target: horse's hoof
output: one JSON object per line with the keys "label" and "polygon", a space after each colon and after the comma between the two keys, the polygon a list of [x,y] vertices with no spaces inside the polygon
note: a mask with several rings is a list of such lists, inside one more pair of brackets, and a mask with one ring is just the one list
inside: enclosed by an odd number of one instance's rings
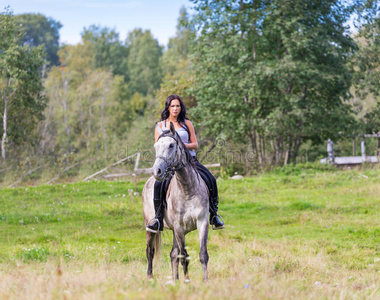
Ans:
{"label": "horse's hoof", "polygon": [[172,280],[170,280],[166,282],[165,285],[175,285],[175,282]]}

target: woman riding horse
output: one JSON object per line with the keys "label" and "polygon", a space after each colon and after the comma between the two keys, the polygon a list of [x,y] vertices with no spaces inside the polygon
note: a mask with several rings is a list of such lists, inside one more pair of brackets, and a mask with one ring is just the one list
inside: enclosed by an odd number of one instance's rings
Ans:
{"label": "woman riding horse", "polygon": [[[198,149],[198,145],[193,125],[186,116],[186,108],[182,99],[178,95],[172,94],[166,100],[164,109],[161,114],[161,121],[158,125],[163,131],[167,130],[171,121],[173,123],[177,133],[192,156],[192,158],[199,173],[208,186],[210,194],[209,202],[210,206],[210,223],[215,230],[222,229],[224,228],[224,224],[217,214],[219,201],[216,180],[209,170],[197,160],[195,152]],[[154,186],[154,197],[153,201],[156,215],[152,224],[147,223],[146,231],[156,233],[163,230],[163,223],[164,209],[163,200],[161,194],[162,186],[164,181],[160,181],[156,180]],[[155,129],[155,143],[161,134]]]}

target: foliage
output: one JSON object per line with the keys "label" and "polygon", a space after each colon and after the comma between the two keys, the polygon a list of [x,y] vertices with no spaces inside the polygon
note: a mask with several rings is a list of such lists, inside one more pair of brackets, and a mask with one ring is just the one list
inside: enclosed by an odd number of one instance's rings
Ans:
{"label": "foliage", "polygon": [[368,133],[379,133],[380,131],[380,102],[377,102],[377,106],[372,111],[367,113],[365,116],[365,132]]}
{"label": "foliage", "polygon": [[38,247],[34,248],[34,247],[26,249],[27,248],[25,248],[18,252],[17,257],[23,261],[27,262],[28,261],[35,261],[46,262],[48,255],[49,257],[50,252],[49,250]]}
{"label": "foliage", "polygon": [[89,28],[84,28],[82,34],[82,38],[83,42],[90,42],[92,46],[92,50],[94,53],[92,61],[94,68],[110,68],[114,75],[123,75],[126,81],[128,81],[128,75],[127,60],[129,48],[124,46],[119,39],[119,34],[114,30],[110,29],[106,27],[103,28],[92,24]]}
{"label": "foliage", "polygon": [[357,85],[357,90],[362,92],[362,95],[365,96],[365,93],[371,93],[377,97],[380,93],[380,62],[379,58],[380,48],[380,17],[373,19],[373,21],[362,26],[357,37],[359,41],[360,49],[357,53],[355,63],[357,64],[358,70],[356,74]]}
{"label": "foliage", "polygon": [[46,53],[46,58],[50,65],[51,66],[58,65],[59,62],[57,53],[59,48],[59,31],[62,27],[62,24],[58,21],[47,17],[39,13],[35,14],[29,13],[31,14],[22,14],[14,16],[14,20],[15,24],[19,26],[22,32],[24,33],[20,40],[23,45],[28,45],[32,47],[43,45],[44,49]]}
{"label": "foliage", "polygon": [[190,18],[187,11],[185,7],[180,8],[180,14],[176,28],[176,34],[174,37],[170,38],[168,43],[167,48],[162,57],[161,63],[163,67],[164,72],[169,75],[173,75],[178,69],[182,69],[177,65],[181,64],[181,61],[187,60],[189,55],[191,45],[195,37],[195,30],[190,22]]}
{"label": "foliage", "polygon": [[68,153],[85,151],[89,154],[96,154],[101,150],[107,160],[111,144],[117,143],[119,138],[123,137],[133,117],[133,108],[126,97],[128,90],[122,76],[112,74],[110,70],[98,68],[94,69],[91,63],[93,59],[92,43],[84,41],[84,43],[73,46],[67,46],[59,51],[61,66],[52,68],[48,75],[46,83],[46,88],[51,99],[47,112],[48,116],[44,141],[49,141],[49,144],[45,142],[43,151],[56,152],[58,147]]}
{"label": "foliage", "polygon": [[380,126],[379,122],[380,114],[380,61],[380,36],[380,19],[379,16],[361,27],[356,39],[358,40],[359,50],[356,54],[352,63],[356,66],[355,79],[355,92],[359,97],[370,103],[364,108],[362,103],[357,104],[359,114],[362,112],[363,117],[360,121],[361,129],[361,133],[376,133],[380,131]]}
{"label": "foliage", "polygon": [[31,47],[28,45],[21,45],[20,40],[22,35],[17,27],[11,12],[9,10],[0,14],[0,82],[1,96],[0,109],[3,126],[2,143],[2,156],[5,161],[6,155],[6,148],[17,150],[18,147],[27,147],[36,143],[36,128],[39,120],[43,119],[43,111],[46,105],[46,100],[42,93],[43,89],[42,81],[40,71],[44,61],[45,54],[42,46],[36,47]]}
{"label": "foliage", "polygon": [[[12,105],[8,113],[8,148],[16,159],[11,166],[0,166],[0,175],[7,182],[23,174],[28,178],[46,176],[37,172],[27,176],[30,169],[48,164],[51,172],[64,169],[71,164],[92,160],[89,172],[134,151],[151,149],[154,119],[158,119],[163,103],[170,93],[180,94],[189,109],[188,114],[195,126],[199,145],[198,158],[205,161],[209,158],[222,164],[225,174],[243,173],[252,174],[284,164],[317,160],[327,154],[324,139],[330,138],[339,143],[337,153],[350,154],[353,136],[377,131],[379,115],[377,106],[378,56],[378,17],[373,17],[379,4],[375,1],[359,0],[352,3],[333,0],[314,2],[281,2],[274,0],[254,2],[230,1],[195,1],[195,13],[192,17],[183,6],[180,11],[175,34],[164,49],[148,30],[138,29],[131,31],[125,41],[120,41],[118,31],[95,24],[83,29],[82,42],[76,45],[63,45],[57,54],[60,23],[40,14],[27,14],[12,17],[19,47],[26,43],[32,46],[43,43],[50,56],[55,52],[59,60],[46,72],[45,94],[49,100],[37,98],[35,104]],[[357,36],[349,36],[346,20],[352,17],[364,21]],[[351,91],[354,95],[355,107],[347,102]],[[228,155],[243,157],[249,159],[230,159]],[[6,176],[4,172],[10,168],[13,174]],[[7,30],[1,29],[0,34],[4,35]],[[6,43],[3,35],[0,43]],[[226,155],[220,155],[222,149]]]}
{"label": "foliage", "polygon": [[157,40],[155,40],[149,30],[136,29],[129,33],[126,42],[129,49],[128,62],[127,61],[129,76],[129,88],[132,94],[138,92],[144,96],[158,88],[161,82],[162,73],[159,63],[162,53],[162,49]]}
{"label": "foliage", "polygon": [[[189,60],[180,59],[176,65],[175,70],[172,74],[168,73],[164,76],[163,81],[160,86],[160,89],[156,90],[155,97],[158,101],[161,110],[163,108],[167,97],[171,94],[175,94],[180,95],[184,102],[187,108],[192,108],[190,107],[196,106],[196,99],[193,92],[193,88],[196,82],[194,74],[191,74],[189,70]],[[196,116],[192,115],[192,119]]]}
{"label": "foliage", "polygon": [[271,172],[281,175],[291,175],[310,174],[314,174],[318,172],[337,172],[338,170],[336,166],[329,165],[329,164],[314,163],[306,162],[308,163],[291,164],[274,168]]}
{"label": "foliage", "polygon": [[[188,109],[196,105],[196,100],[193,92],[193,88],[196,84],[195,75],[190,70],[190,62],[189,57],[190,45],[192,44],[195,37],[195,31],[190,22],[189,16],[185,8],[183,6],[180,11],[180,15],[177,26],[176,36],[170,39],[168,44],[168,48],[163,55],[161,61],[165,75],[159,89],[155,92],[155,96],[159,103],[161,110],[167,98],[170,94],[175,94],[180,95]],[[196,116],[190,115],[193,120]]]}
{"label": "foliage", "polygon": [[199,35],[195,49],[194,65],[196,69],[197,83],[196,97],[199,101],[195,112],[202,116],[202,124],[210,135],[216,136],[222,133],[236,141],[249,141],[259,163],[264,166],[268,162],[275,164],[294,160],[303,141],[308,140],[319,143],[328,137],[335,138],[339,131],[350,130],[351,119],[349,106],[346,102],[353,72],[347,66],[347,62],[356,48],[354,41],[350,38],[343,24],[347,21],[353,9],[338,1],[303,2],[305,1],[287,2],[269,1],[249,3],[234,1],[195,1],[197,13],[195,24]]}

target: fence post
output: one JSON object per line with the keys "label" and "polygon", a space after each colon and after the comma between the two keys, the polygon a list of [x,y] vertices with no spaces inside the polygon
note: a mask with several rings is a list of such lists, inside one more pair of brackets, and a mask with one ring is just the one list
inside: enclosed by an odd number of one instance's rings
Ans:
{"label": "fence post", "polygon": [[362,160],[363,162],[367,162],[366,161],[365,145],[364,140],[361,141],[361,146]]}
{"label": "fence post", "polygon": [[334,164],[334,159],[333,148],[333,144],[334,144],[332,140],[330,139],[328,139],[327,146],[328,160],[329,164]]}

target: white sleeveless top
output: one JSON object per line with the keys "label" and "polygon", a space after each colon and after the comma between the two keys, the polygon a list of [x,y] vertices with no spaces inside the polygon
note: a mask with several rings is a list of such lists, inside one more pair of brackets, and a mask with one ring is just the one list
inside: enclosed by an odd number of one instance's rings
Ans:
{"label": "white sleeveless top", "polygon": [[[177,134],[180,136],[180,137],[183,143],[187,144],[190,143],[189,136],[188,132],[184,128],[180,127],[182,128],[176,129]],[[169,130],[165,125],[165,122],[163,121],[161,121],[163,131],[164,129]],[[196,156],[196,154],[194,150],[190,150],[189,148],[189,151],[192,156]],[[185,123],[186,125],[186,121],[185,119]]]}

